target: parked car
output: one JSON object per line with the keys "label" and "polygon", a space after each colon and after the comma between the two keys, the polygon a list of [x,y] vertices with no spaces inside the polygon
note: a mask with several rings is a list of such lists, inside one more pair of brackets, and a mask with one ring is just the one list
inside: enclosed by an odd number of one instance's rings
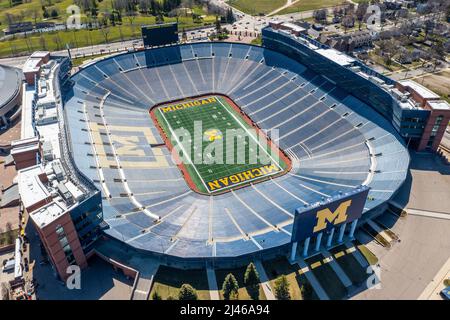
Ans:
{"label": "parked car", "polygon": [[13,258],[12,260],[8,260],[6,264],[3,266],[2,271],[2,272],[6,273],[11,271],[14,270],[15,266],[15,261]]}
{"label": "parked car", "polygon": [[440,293],[442,297],[446,300],[450,300],[450,286],[447,286],[447,287],[443,289]]}

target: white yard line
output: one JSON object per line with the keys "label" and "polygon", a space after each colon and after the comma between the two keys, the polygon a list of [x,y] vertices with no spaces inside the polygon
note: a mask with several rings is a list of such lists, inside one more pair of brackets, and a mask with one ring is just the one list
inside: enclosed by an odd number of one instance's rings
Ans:
{"label": "white yard line", "polygon": [[258,145],[260,147],[264,150],[264,151],[270,158],[277,166],[281,171],[282,169],[279,165],[279,164],[267,151],[260,143],[248,130],[236,116],[224,106],[220,99],[217,99],[223,108],[233,117],[236,122],[240,124],[240,125],[247,133]]}
{"label": "white yard line", "polygon": [[[180,141],[173,131],[171,126],[170,123],[169,123],[161,110],[162,109],[157,109],[161,112],[160,113],[164,119],[167,124],[172,136],[174,136],[175,139],[183,152],[183,154],[188,155],[190,155],[190,153],[187,153]],[[208,188],[202,177],[196,167],[192,161],[190,156],[187,156],[188,162],[191,164],[195,171],[198,176],[202,182],[205,188],[208,193],[211,193]]]}

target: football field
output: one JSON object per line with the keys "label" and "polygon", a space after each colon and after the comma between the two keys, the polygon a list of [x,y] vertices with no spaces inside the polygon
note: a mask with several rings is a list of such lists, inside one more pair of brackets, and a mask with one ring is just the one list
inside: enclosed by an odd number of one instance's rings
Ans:
{"label": "football field", "polygon": [[190,186],[198,192],[210,194],[222,192],[270,177],[281,174],[287,170],[288,166],[286,159],[277,148],[270,144],[265,135],[255,129],[238,111],[237,106],[232,106],[233,102],[225,97],[216,95],[211,95],[183,101],[161,105],[152,110],[153,114],[164,134],[169,147],[178,154],[184,176]]}

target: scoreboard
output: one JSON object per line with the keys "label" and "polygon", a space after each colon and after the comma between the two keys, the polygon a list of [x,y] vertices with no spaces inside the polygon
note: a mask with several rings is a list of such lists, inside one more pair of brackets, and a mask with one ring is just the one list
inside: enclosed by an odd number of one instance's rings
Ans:
{"label": "scoreboard", "polygon": [[365,186],[361,186],[353,190],[327,199],[321,202],[305,206],[297,209],[295,213],[292,235],[291,241],[295,242],[304,240],[321,232],[325,232],[344,223],[349,223],[361,217],[370,187]]}
{"label": "scoreboard", "polygon": [[141,30],[143,41],[145,47],[149,47],[166,45],[176,43],[179,41],[178,30],[178,24],[175,22],[171,23],[159,24],[143,26],[142,25]]}

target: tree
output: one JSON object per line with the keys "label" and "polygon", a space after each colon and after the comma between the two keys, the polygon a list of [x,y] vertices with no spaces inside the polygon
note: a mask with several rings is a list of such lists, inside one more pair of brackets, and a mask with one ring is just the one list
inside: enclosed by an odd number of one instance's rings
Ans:
{"label": "tree", "polygon": [[222,288],[225,301],[226,300],[228,300],[233,299],[238,297],[238,291],[239,287],[238,283],[236,279],[232,273],[229,273],[225,278]]}
{"label": "tree", "polygon": [[152,300],[162,300],[162,298],[157,291],[155,291],[152,296]]}
{"label": "tree", "polygon": [[354,16],[352,15],[346,15],[343,19],[341,24],[344,28],[344,32],[346,33],[348,29],[353,27],[354,25]]}
{"label": "tree", "polygon": [[5,231],[6,235],[5,236],[6,240],[6,244],[12,244],[14,240],[13,237],[12,226],[11,222],[7,222],[5,227]]}
{"label": "tree", "polygon": [[216,15],[216,20],[215,24],[217,36],[218,35],[221,33],[221,24],[219,16]]}
{"label": "tree", "polygon": [[9,300],[9,289],[6,283],[2,282],[4,283],[1,283],[0,296],[0,300]]}
{"label": "tree", "polygon": [[101,32],[104,37],[105,41],[105,43],[108,43],[108,36],[110,32],[110,28],[108,27],[103,27],[99,29],[101,30]]}
{"label": "tree", "polygon": [[259,286],[260,278],[255,266],[253,263],[250,263],[247,267],[244,277],[244,284],[247,286]]}
{"label": "tree", "polygon": [[360,31],[363,22],[364,21],[367,14],[367,10],[369,6],[368,2],[361,2],[363,3],[359,3],[357,8],[355,12],[356,18],[358,22],[358,27]]}
{"label": "tree", "polygon": [[313,13],[313,17],[316,22],[326,22],[328,11],[328,10],[324,8],[324,9],[315,10]]}
{"label": "tree", "polygon": [[56,9],[52,9],[51,12],[51,14],[50,14],[52,18],[57,18],[59,15],[57,10]]}
{"label": "tree", "polygon": [[253,300],[258,300],[259,298],[259,288],[260,278],[255,266],[252,262],[247,267],[246,271],[244,275],[244,283],[250,296]]}
{"label": "tree", "polygon": [[285,275],[281,276],[275,280],[275,297],[279,300],[290,300],[291,298],[289,290],[290,285]]}
{"label": "tree", "polygon": [[234,20],[234,16],[232,8],[228,8],[226,14],[226,19],[227,23],[233,23],[235,19]]}
{"label": "tree", "polygon": [[196,300],[198,299],[196,290],[190,285],[188,284],[183,284],[180,289],[179,292],[179,297],[178,295],[179,300]]}

